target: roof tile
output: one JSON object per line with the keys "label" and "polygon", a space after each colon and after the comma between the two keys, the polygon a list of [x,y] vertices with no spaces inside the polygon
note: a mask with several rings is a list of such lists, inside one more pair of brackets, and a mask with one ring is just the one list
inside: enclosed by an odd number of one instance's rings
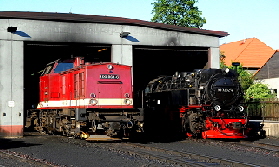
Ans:
{"label": "roof tile", "polygon": [[257,68],[261,68],[274,53],[275,51],[270,47],[256,38],[250,38],[239,41],[225,44],[224,44],[220,46],[220,51],[224,52],[225,56],[226,56],[225,60],[225,64],[227,65],[231,65],[231,63],[236,61],[240,62],[243,66],[244,67]]}

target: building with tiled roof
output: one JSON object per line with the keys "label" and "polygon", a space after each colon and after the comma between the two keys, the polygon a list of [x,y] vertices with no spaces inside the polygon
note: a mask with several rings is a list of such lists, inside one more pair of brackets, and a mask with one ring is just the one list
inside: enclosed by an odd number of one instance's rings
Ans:
{"label": "building with tiled roof", "polygon": [[256,38],[249,38],[247,39],[242,40],[235,42],[228,43],[220,46],[220,51],[226,56],[224,61],[226,65],[230,66],[232,62],[240,62],[243,66],[244,67],[254,72],[261,68],[268,60],[274,54],[274,50],[263,42]]}
{"label": "building with tiled roof", "polygon": [[254,77],[258,83],[259,82],[265,84],[267,84],[268,88],[274,92],[275,93],[277,93],[277,98],[279,98],[278,89],[279,91],[279,54],[279,50],[276,50],[272,56],[262,67],[262,68],[257,71],[257,73],[255,73]]}

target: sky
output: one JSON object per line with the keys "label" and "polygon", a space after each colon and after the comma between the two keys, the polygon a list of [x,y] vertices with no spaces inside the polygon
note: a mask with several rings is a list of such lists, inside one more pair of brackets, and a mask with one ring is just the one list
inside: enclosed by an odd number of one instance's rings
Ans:
{"label": "sky", "polygon": [[[279,30],[278,32],[279,23],[278,19],[279,13],[278,9],[279,5],[279,0],[200,0],[194,5],[197,6],[202,13],[202,17],[205,17],[207,22],[202,28],[203,29],[218,31],[224,31],[230,34],[226,37],[220,38],[220,44],[238,41],[248,38],[257,38],[274,49],[279,49]],[[153,16],[152,12],[153,6],[151,3],[155,0],[0,0],[0,11],[21,11],[44,12],[72,13],[76,14],[97,15],[102,15],[120,17],[150,21]]]}

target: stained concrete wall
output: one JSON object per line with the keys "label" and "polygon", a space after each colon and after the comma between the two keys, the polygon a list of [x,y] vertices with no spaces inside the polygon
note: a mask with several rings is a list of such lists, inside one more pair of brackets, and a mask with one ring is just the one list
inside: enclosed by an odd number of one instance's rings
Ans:
{"label": "stained concrete wall", "polygon": [[0,40],[0,95],[1,93],[0,100],[0,136],[22,136],[23,128],[23,42],[21,41],[5,40]]}
{"label": "stained concrete wall", "polygon": [[119,63],[131,66],[133,65],[133,58],[132,60],[133,50],[132,45],[121,45],[117,44],[119,45],[112,45],[112,55],[111,53],[112,62]]}
{"label": "stained concrete wall", "polygon": [[[146,27],[142,27],[125,25],[90,23],[76,23],[47,21],[31,20],[17,19],[0,19],[0,106],[0,136],[22,136],[23,120],[23,69],[23,52],[24,50],[23,45],[24,41],[57,42],[78,42],[85,43],[108,44],[112,44],[112,62],[119,63],[128,65],[132,65],[133,59],[132,45],[153,46],[186,46],[205,47],[209,48],[208,61],[209,59],[208,67],[215,68],[219,68],[219,38],[217,37],[190,33],[171,31]],[[130,35],[126,38],[120,38],[120,32],[130,32]],[[17,31],[13,33],[7,32],[7,27],[17,27]]]}
{"label": "stained concrete wall", "polygon": [[[13,40],[26,41],[62,42],[71,42],[94,43],[115,45],[112,50],[112,59],[117,61],[122,60],[120,64],[130,63],[125,61],[132,58],[132,53],[130,48],[134,45],[161,46],[188,46],[207,47],[210,49],[209,60],[210,60],[209,67],[215,68],[219,68],[219,38],[217,37],[200,34],[194,34],[182,32],[164,30],[146,27],[142,27],[125,25],[90,23],[72,23],[48,21],[29,20],[19,19],[0,19],[0,40],[10,40],[12,34],[7,32],[7,27],[18,27],[17,32],[13,36]],[[120,38],[120,32],[130,32],[130,35],[126,38]]]}
{"label": "stained concrete wall", "polygon": [[[157,29],[146,27],[141,27],[125,25],[106,24],[94,23],[68,23],[64,22],[44,21],[33,20],[11,19],[0,19],[0,39],[10,39],[10,34],[6,32],[7,27],[12,27],[10,26],[18,27],[17,32],[18,36],[14,36],[15,40],[36,41],[61,42],[81,42],[96,43],[119,44],[128,45],[126,44],[141,45],[164,46],[190,46],[213,47],[219,47],[219,38],[200,34],[193,34],[181,32],[173,31],[169,31]],[[119,37],[120,32],[131,32],[130,37],[125,40]]]}

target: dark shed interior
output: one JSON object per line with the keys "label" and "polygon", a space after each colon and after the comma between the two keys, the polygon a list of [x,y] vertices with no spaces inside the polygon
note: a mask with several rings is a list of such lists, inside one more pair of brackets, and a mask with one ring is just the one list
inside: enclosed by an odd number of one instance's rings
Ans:
{"label": "dark shed interior", "polygon": [[[61,58],[70,58],[79,56],[81,57],[85,57],[85,61],[92,62],[111,62],[111,45],[78,43],[57,43],[25,42],[24,47],[24,106],[25,110],[36,107],[39,99],[39,81],[40,71],[43,70],[48,63]],[[165,46],[167,47],[133,46],[133,75],[134,93],[144,90],[149,81],[150,81],[161,75],[173,75],[176,71],[183,72],[190,72],[196,69],[204,68],[208,61],[208,48],[200,47],[173,47]]]}

